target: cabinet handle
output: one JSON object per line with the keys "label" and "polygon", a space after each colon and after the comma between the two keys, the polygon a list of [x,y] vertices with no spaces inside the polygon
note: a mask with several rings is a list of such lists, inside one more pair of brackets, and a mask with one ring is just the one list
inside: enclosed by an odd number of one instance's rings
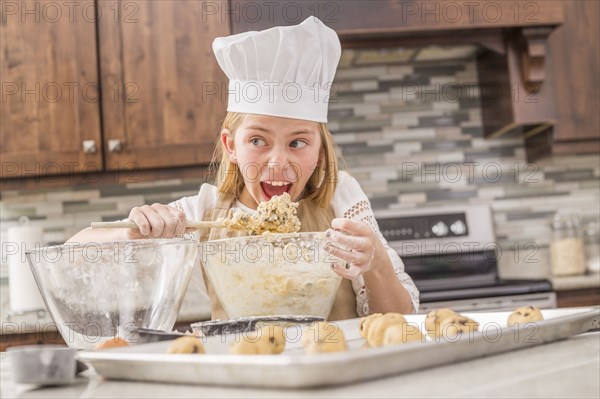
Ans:
{"label": "cabinet handle", "polygon": [[95,140],[84,140],[83,143],[83,152],[87,154],[92,154],[96,153],[96,144]]}
{"label": "cabinet handle", "polygon": [[122,148],[121,140],[119,139],[112,139],[108,140],[108,148],[109,152],[116,153],[117,153],[121,152]]}

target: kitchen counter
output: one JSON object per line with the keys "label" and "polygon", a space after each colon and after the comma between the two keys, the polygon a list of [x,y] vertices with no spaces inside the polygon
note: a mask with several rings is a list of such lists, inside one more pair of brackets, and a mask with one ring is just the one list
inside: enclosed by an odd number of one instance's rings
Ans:
{"label": "kitchen counter", "polygon": [[592,273],[588,274],[575,276],[551,277],[550,279],[552,286],[555,291],[561,291],[582,289],[595,288],[600,288],[600,273]]}
{"label": "kitchen counter", "polygon": [[269,398],[322,397],[542,397],[600,397],[600,332],[590,332],[561,341],[474,360],[346,386],[306,390],[283,390],[237,389],[216,387],[112,381],[106,381],[89,371],[89,379],[82,378],[80,383],[66,387],[32,389],[26,386],[12,384],[10,366],[5,353],[0,354],[0,397],[47,398],[92,397],[238,397],[242,398],[257,397]]}
{"label": "kitchen counter", "polygon": [[[32,311],[19,314],[11,314],[10,310],[9,293],[9,287],[6,281],[4,282],[0,281],[0,335],[25,334],[39,333],[43,334],[57,332],[58,329],[49,312],[45,309],[38,311]],[[187,291],[192,293],[183,302],[178,315],[176,323],[185,323],[189,324],[200,321],[210,320],[211,316],[210,309],[210,304],[207,300],[203,299],[203,295],[198,293],[198,288],[190,285]]]}
{"label": "kitchen counter", "polygon": [[0,335],[11,334],[22,334],[40,332],[51,332],[58,331],[57,327],[49,313],[45,310],[39,310],[41,311],[36,311],[19,314],[11,314],[7,311],[2,313]]}
{"label": "kitchen counter", "polygon": [[[22,314],[5,316],[3,315],[0,325],[0,335],[20,334],[41,333],[50,333],[59,331],[56,325],[47,311],[40,311],[38,314],[37,312]],[[210,314],[203,314],[198,318],[196,314],[190,315],[180,314],[176,323],[185,324],[189,324],[210,319]]]}
{"label": "kitchen counter", "polygon": [[[20,314],[12,314],[7,310],[3,310],[0,319],[0,335],[37,333],[49,333],[58,331],[57,327],[49,313],[45,310],[41,310],[36,312],[28,312]],[[177,319],[177,323],[186,323],[190,324],[199,321],[210,320],[210,310],[202,308],[199,310],[196,309],[182,308]]]}

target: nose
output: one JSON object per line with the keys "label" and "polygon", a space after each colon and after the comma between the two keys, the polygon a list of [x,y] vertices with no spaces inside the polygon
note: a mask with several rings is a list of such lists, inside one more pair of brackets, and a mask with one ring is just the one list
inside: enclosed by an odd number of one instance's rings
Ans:
{"label": "nose", "polygon": [[282,150],[277,148],[273,148],[269,157],[267,164],[268,168],[280,172],[285,168],[288,162],[286,152]]}
{"label": "nose", "polygon": [[292,162],[286,149],[275,147],[273,149],[270,153],[267,163],[270,178],[276,180],[284,180],[294,182],[297,178],[297,172],[293,162]]}

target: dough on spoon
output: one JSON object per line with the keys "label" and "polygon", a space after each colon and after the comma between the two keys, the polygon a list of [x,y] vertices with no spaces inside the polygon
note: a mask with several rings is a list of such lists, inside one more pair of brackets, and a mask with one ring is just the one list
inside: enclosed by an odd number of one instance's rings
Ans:
{"label": "dough on spoon", "polygon": [[247,213],[242,210],[237,210],[233,215],[231,219],[224,220],[225,226],[232,229],[250,231],[252,235],[259,235],[266,232],[275,233],[292,233],[300,231],[301,223],[297,216],[297,210],[299,203],[291,201],[291,198],[287,192],[282,194],[273,196],[268,202],[260,202],[254,216]]}

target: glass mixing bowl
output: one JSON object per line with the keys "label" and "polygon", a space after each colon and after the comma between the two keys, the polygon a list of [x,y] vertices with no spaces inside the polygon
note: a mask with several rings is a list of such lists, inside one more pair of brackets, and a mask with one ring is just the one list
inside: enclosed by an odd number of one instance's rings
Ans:
{"label": "glass mixing bowl", "polygon": [[201,244],[201,262],[208,278],[225,311],[231,319],[250,316],[271,316],[276,315],[317,316],[327,318],[333,305],[342,278],[332,270],[331,263],[341,260],[324,250],[323,245],[328,242],[323,233],[311,233],[270,234],[229,238],[205,242]]}
{"label": "glass mixing bowl", "polygon": [[137,339],[135,331],[139,328],[171,330],[175,322],[194,267],[198,261],[198,241],[178,239],[149,239],[104,243],[52,246],[25,252],[34,276],[46,305],[63,338],[70,347],[81,349],[91,349],[98,343],[117,336],[133,343]]}

